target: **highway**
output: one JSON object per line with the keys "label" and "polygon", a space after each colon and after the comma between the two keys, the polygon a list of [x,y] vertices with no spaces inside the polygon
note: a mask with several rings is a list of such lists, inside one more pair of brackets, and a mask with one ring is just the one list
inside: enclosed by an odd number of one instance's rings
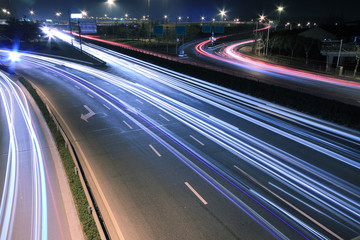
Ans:
{"label": "highway", "polygon": [[360,189],[359,185],[360,133],[315,118],[196,79],[93,45],[85,45],[83,49],[106,61],[109,67],[104,71],[64,61],[26,54],[21,56],[22,64],[17,65],[17,71],[34,84],[40,94],[44,96],[70,138],[84,168],[107,228],[112,239],[324,239],[350,239],[360,235],[359,212]]}
{"label": "highway", "polygon": [[72,200],[70,190],[67,185],[67,181],[61,166],[61,161],[44,121],[35,104],[18,84],[0,70],[0,152],[1,165],[0,170],[0,231],[0,239],[83,239],[79,221]]}
{"label": "highway", "polygon": [[343,77],[327,75],[322,73],[312,72],[299,68],[288,66],[283,66],[270,63],[249,55],[244,51],[240,50],[243,46],[248,46],[252,47],[254,40],[249,38],[249,34],[243,33],[244,40],[218,44],[212,47],[210,40],[190,44],[186,45],[185,50],[189,58],[196,61],[196,62],[213,65],[230,74],[249,79],[308,93],[330,99],[334,99],[345,103],[360,106],[360,85],[358,81]]}

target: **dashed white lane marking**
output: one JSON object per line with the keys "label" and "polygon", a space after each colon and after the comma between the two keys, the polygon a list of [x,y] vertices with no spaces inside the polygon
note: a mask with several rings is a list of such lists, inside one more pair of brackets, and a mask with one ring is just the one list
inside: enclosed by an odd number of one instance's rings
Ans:
{"label": "dashed white lane marking", "polygon": [[191,186],[188,182],[185,182],[185,184],[194,194],[204,205],[207,205],[208,204],[206,200]]}
{"label": "dashed white lane marking", "polygon": [[141,104],[143,104],[143,102],[138,99],[135,100]]}
{"label": "dashed white lane marking", "polygon": [[94,98],[94,96],[90,95],[92,94],[87,93],[88,96],[92,98]]}
{"label": "dashed white lane marking", "polygon": [[201,145],[203,146],[206,145],[199,140],[191,135],[190,136],[190,137]]}
{"label": "dashed white lane marking", "polygon": [[124,122],[123,120],[124,124],[128,126],[128,128],[132,129],[134,128],[130,125],[124,120]]}
{"label": "dashed white lane marking", "polygon": [[161,114],[158,115],[167,121],[171,121],[170,120]]}
{"label": "dashed white lane marking", "polygon": [[74,85],[75,88],[79,89],[81,88],[76,85]]}
{"label": "dashed white lane marking", "polygon": [[161,157],[161,155],[150,143],[149,146],[158,156],[159,157]]}
{"label": "dashed white lane marking", "polygon": [[103,106],[109,110],[111,110],[107,105],[103,104]]}

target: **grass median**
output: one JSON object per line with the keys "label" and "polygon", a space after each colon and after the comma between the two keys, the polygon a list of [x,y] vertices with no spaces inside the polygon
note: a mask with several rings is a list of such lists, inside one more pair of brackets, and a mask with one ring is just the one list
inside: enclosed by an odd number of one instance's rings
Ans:
{"label": "grass median", "polygon": [[80,180],[79,175],[75,174],[75,164],[62,136],[55,123],[51,117],[49,112],[45,105],[36,91],[24,78],[20,77],[19,80],[25,87],[31,95],[42,113],[45,120],[49,128],[54,139],[64,167],[67,175],[68,180],[73,197],[77,210],[83,230],[87,239],[101,239],[94,219],[92,215],[93,214],[89,214],[88,209],[89,204],[86,197],[85,193]]}

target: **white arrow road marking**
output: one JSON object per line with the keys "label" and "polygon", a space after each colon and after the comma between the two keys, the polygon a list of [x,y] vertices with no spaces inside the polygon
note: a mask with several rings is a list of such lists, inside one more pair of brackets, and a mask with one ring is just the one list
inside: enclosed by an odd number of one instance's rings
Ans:
{"label": "white arrow road marking", "polygon": [[84,115],[85,114],[81,114],[81,119],[87,122],[88,122],[88,119],[96,114],[86,105],[83,106],[89,111],[88,113]]}

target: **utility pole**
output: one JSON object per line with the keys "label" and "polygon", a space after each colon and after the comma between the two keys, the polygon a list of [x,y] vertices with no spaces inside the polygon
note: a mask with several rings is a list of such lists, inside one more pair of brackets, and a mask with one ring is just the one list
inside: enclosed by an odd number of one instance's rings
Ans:
{"label": "utility pole", "polygon": [[343,39],[341,39],[340,44],[338,56],[337,63],[337,67],[339,67],[339,65],[341,54],[342,49]]}
{"label": "utility pole", "polygon": [[69,27],[70,31],[71,43],[73,47],[73,42],[72,29],[71,18],[70,9],[68,9],[69,23]]}
{"label": "utility pole", "polygon": [[148,20],[149,28],[148,39],[150,43],[151,40],[151,25],[150,10],[150,0],[146,0],[148,1]]}
{"label": "utility pole", "polygon": [[360,46],[358,45],[356,45],[356,65],[354,71],[353,78],[354,78],[356,77],[357,69],[359,65],[360,57],[359,53],[360,51]]}
{"label": "utility pole", "polygon": [[269,21],[269,27],[267,33],[266,48],[266,57],[268,55],[268,51],[269,39],[269,34],[271,26]]}

